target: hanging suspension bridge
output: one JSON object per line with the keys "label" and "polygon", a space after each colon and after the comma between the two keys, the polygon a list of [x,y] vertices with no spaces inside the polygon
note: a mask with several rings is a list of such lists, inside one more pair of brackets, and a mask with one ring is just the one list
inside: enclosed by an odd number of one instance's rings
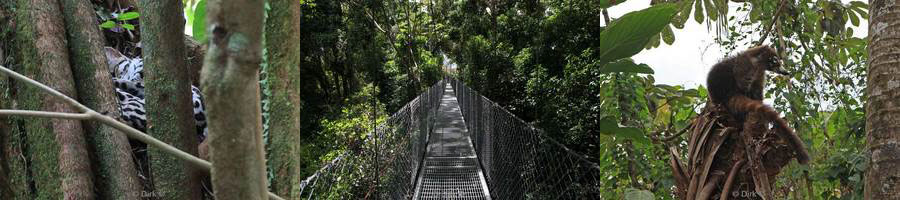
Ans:
{"label": "hanging suspension bridge", "polygon": [[392,115],[364,139],[354,144],[301,183],[301,196],[305,199],[592,199],[599,198],[601,181],[607,180],[601,176],[600,167],[545,135],[542,131],[533,127],[501,107],[455,79],[447,78],[437,83]]}

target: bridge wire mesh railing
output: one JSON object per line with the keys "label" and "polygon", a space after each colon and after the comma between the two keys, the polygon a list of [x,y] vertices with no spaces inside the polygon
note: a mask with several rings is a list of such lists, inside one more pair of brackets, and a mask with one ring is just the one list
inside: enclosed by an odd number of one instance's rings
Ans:
{"label": "bridge wire mesh railing", "polygon": [[384,123],[378,125],[375,131],[367,135],[364,139],[349,145],[347,149],[329,162],[312,175],[301,182],[300,191],[302,199],[409,199],[413,195],[418,172],[426,152],[429,132],[434,128],[435,117],[447,83],[443,79],[428,89],[389,117]]}
{"label": "bridge wire mesh railing", "polygon": [[493,199],[595,199],[600,197],[603,174],[599,166],[588,160],[585,156],[572,151],[495,103],[455,79],[448,79],[456,93],[466,125],[485,175],[489,190]]}

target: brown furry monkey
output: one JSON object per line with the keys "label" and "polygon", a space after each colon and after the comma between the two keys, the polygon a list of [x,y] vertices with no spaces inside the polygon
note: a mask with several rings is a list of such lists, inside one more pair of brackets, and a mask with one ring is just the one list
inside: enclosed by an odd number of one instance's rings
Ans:
{"label": "brown furry monkey", "polygon": [[[798,161],[803,164],[807,163],[809,158],[802,141],[784,119],[773,108],[762,103],[765,75],[765,71],[770,71],[785,75],[789,75],[781,67],[780,58],[775,50],[764,45],[752,48],[734,56],[721,61],[713,66],[708,75],[707,84],[711,102],[722,105],[737,119],[744,122],[745,130],[757,131],[759,128],[750,128],[759,123],[756,119],[767,120],[763,123],[773,122],[789,140],[797,151]],[[748,114],[758,115],[761,117],[752,117],[753,120],[746,120]]]}

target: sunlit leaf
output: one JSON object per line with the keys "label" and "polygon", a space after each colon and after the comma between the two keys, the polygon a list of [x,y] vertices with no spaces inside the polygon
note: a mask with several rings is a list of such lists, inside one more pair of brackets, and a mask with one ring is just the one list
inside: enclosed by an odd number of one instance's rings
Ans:
{"label": "sunlit leaf", "polygon": [[194,12],[192,28],[192,33],[194,39],[201,43],[205,43],[206,39],[205,35],[206,33],[206,8],[207,0],[200,0],[197,4],[196,8]]}
{"label": "sunlit leaf", "polygon": [[633,12],[626,14],[610,24],[598,37],[599,41],[597,45],[598,59],[599,63],[604,63],[623,58],[629,57],[641,51],[651,37],[657,35],[664,27],[668,25],[671,19],[678,12],[675,8],[675,4],[659,4],[643,10]]}
{"label": "sunlit leaf", "polygon": [[121,27],[128,30],[134,30],[135,28],[135,26],[131,24],[121,24]]}
{"label": "sunlit leaf", "polygon": [[717,19],[718,17],[717,8],[716,10],[716,5],[711,2],[711,0],[704,0],[705,8],[705,9],[710,21],[713,21]]}
{"label": "sunlit leaf", "polygon": [[672,26],[666,26],[666,27],[661,34],[662,38],[662,39],[666,44],[671,45],[673,44],[675,40],[674,33],[671,27]]}
{"label": "sunlit leaf", "polygon": [[100,24],[100,27],[103,28],[110,29],[116,26],[116,23],[112,21],[105,21],[104,23]]}
{"label": "sunlit leaf", "polygon": [[703,9],[702,4],[702,0],[695,0],[694,18],[697,23],[703,23],[704,19]]}
{"label": "sunlit leaf", "polygon": [[139,13],[137,12],[135,12],[131,11],[133,12],[128,12],[120,14],[117,17],[118,20],[123,21],[136,19],[139,17]]}

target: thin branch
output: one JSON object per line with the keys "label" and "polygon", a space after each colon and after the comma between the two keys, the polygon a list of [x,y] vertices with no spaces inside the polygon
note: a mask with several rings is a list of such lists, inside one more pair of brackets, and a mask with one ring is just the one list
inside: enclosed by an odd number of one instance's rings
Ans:
{"label": "thin branch", "polygon": [[61,98],[69,104],[75,106],[79,111],[83,112],[87,111],[91,109],[81,104],[75,100],[50,87],[43,84],[11,70],[1,65],[0,66],[0,71],[5,73],[18,80],[24,81],[25,83],[36,86],[40,89],[45,91],[49,93],[54,96]]}
{"label": "thin branch", "polygon": [[772,21],[766,29],[762,36],[762,37],[757,43],[757,45],[760,45],[764,43],[775,24],[775,23],[779,18],[786,3],[786,0],[781,0],[778,8]]}
{"label": "thin branch", "polygon": [[[135,139],[160,149],[164,152],[195,165],[208,172],[211,170],[211,163],[195,156],[180,150],[175,147],[150,136],[119,121],[108,116],[99,113],[93,110],[71,98],[43,84],[11,70],[1,65],[0,66],[0,71],[15,79],[37,87],[57,97],[61,98],[71,105],[76,107],[84,113],[66,113],[35,111],[9,110],[0,110],[0,115],[13,115],[39,117],[87,120],[95,120],[119,130],[126,134],[130,138]],[[281,200],[284,199],[268,191],[268,198]]]}
{"label": "thin branch", "polygon": [[654,134],[651,134],[649,138],[656,141],[664,142],[668,142],[678,137],[687,131],[692,126],[687,126],[678,132],[672,135],[659,138],[663,135],[659,132],[655,132]]}
{"label": "thin branch", "polygon": [[91,119],[91,116],[89,114],[81,113],[74,113],[50,112],[42,111],[18,110],[10,110],[0,109],[0,115],[13,115],[34,117],[51,118],[69,119],[78,120],[84,120]]}

